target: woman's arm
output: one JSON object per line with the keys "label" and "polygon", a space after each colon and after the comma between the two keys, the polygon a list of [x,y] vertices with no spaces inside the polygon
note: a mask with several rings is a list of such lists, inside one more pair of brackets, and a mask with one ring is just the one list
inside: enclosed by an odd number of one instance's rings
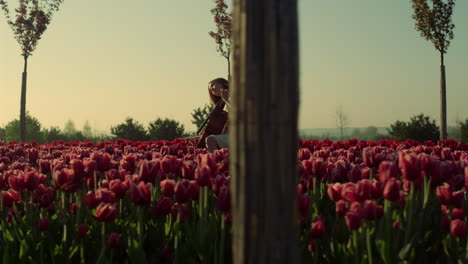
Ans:
{"label": "woman's arm", "polygon": [[222,89],[221,99],[222,97],[222,99],[229,108],[231,108],[229,97],[229,90],[227,89]]}

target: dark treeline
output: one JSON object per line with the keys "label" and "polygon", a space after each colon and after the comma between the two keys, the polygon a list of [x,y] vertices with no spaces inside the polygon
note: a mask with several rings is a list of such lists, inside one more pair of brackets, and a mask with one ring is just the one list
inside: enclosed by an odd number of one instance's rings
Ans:
{"label": "dark treeline", "polygon": [[[87,120],[81,130],[77,128],[72,120],[68,120],[62,130],[58,126],[54,126],[47,128],[43,127],[39,120],[31,115],[27,114],[26,123],[27,135],[26,142],[30,142],[35,141],[41,144],[61,140],[65,142],[82,141],[87,140],[95,143],[113,140],[121,138],[134,141],[161,140],[172,140],[176,138],[186,137],[194,135],[194,132],[189,132],[185,131],[184,125],[175,120],[167,118],[157,118],[146,126],[128,116],[122,123],[110,127],[110,134],[94,132]],[[377,141],[381,139],[396,139],[403,141],[409,138],[415,140],[422,142],[429,140],[436,142],[439,136],[439,128],[435,121],[421,113],[421,114],[411,117],[409,121],[402,121],[398,120],[391,125],[386,134],[379,133],[378,128],[371,126],[364,128],[357,128],[345,130],[344,140],[355,138],[359,140],[368,140]],[[19,125],[19,120],[15,119],[7,123],[4,127],[0,127],[0,139],[6,142],[15,141],[20,141]],[[468,118],[464,121],[459,121],[456,126],[449,127],[448,132],[448,138],[464,142],[468,142]],[[209,113],[210,110],[206,104],[204,108],[196,108],[192,113],[192,123],[198,128]],[[325,134],[319,135],[301,134],[300,138],[305,140],[310,139],[340,141],[342,136],[336,134]]]}

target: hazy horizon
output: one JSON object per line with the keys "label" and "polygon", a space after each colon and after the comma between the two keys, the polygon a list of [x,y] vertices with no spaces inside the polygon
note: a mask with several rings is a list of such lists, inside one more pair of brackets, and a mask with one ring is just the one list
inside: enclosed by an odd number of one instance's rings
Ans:
{"label": "hazy horizon", "polygon": [[[216,51],[215,43],[207,33],[216,29],[210,11],[214,5],[214,1],[156,1],[142,0],[137,3],[120,0],[82,1],[64,1],[41,39],[36,50],[28,61],[27,111],[39,120],[45,129],[55,125],[63,129],[67,120],[72,120],[79,131],[87,120],[93,129],[110,133],[110,127],[123,123],[126,117],[131,117],[145,126],[159,117],[174,119],[182,123],[187,131],[197,130],[191,122],[191,110],[209,103],[206,88],[209,79],[227,76],[227,62]],[[431,43],[421,38],[415,29],[410,1],[319,1],[299,0],[300,58],[300,94],[299,129],[335,127],[335,111],[340,104],[350,120],[349,127],[387,127],[397,120],[408,121],[411,116],[421,113],[428,115],[439,124],[439,55]],[[457,1],[454,10],[455,35],[445,57],[447,80],[447,119],[449,127],[455,124],[455,119],[464,120],[468,117],[468,77],[467,73],[468,53],[462,48],[468,46],[468,15],[468,1]],[[23,65],[20,49],[2,13],[0,19],[0,92],[2,99],[0,106],[0,127],[19,117],[21,77]]]}

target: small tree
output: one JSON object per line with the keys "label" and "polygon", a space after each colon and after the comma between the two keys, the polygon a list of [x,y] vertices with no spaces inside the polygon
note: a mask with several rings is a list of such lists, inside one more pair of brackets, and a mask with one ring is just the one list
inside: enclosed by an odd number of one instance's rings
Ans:
{"label": "small tree", "polygon": [[66,141],[66,137],[62,134],[60,128],[58,127],[53,126],[48,129],[44,129],[44,133],[45,141],[46,143],[50,143],[53,141],[61,140]]}
{"label": "small tree", "polygon": [[86,139],[91,139],[93,138],[93,134],[92,129],[88,121],[86,121],[83,127],[82,133],[83,135]]}
{"label": "small tree", "polygon": [[439,133],[438,134],[439,129],[434,120],[430,120],[430,116],[425,116],[421,112],[421,114],[411,117],[411,120],[409,122],[397,121],[394,124],[390,125],[389,133],[390,137],[401,141],[405,141],[407,139],[412,139],[421,142],[428,140],[437,141]]}
{"label": "small tree", "polygon": [[42,35],[45,31],[51,20],[54,12],[58,11],[59,7],[63,0],[19,0],[19,8],[15,9],[16,17],[14,21],[10,18],[10,11],[7,2],[0,0],[0,5],[3,10],[7,20],[7,22],[13,31],[15,39],[17,40],[21,47],[22,53],[24,60],[24,69],[22,77],[21,99],[20,114],[20,126],[19,128],[21,141],[26,141],[26,93],[27,65],[28,57],[31,56],[37,45]]}
{"label": "small tree", "polygon": [[211,112],[213,110],[214,106],[213,104],[205,104],[203,108],[199,107],[193,110],[192,114],[191,112],[192,117],[192,121],[191,122],[199,129],[200,127],[207,118]]}
{"label": "small tree", "polygon": [[339,107],[336,112],[336,124],[340,131],[341,141],[345,140],[344,139],[344,129],[349,125],[350,121],[348,117],[344,112],[341,105]]}
{"label": "small tree", "polygon": [[416,20],[416,30],[420,32],[421,36],[427,40],[432,42],[440,54],[441,75],[440,90],[441,97],[440,114],[440,139],[443,140],[447,138],[446,101],[446,81],[445,74],[444,55],[447,51],[450,43],[454,36],[453,31],[455,27],[451,19],[455,2],[455,0],[411,0],[414,13],[412,17]]}
{"label": "small tree", "polygon": [[114,137],[116,139],[125,139],[133,141],[144,141],[148,139],[148,136],[146,131],[142,124],[138,122],[133,120],[133,118],[127,117],[124,123],[122,123],[114,127],[111,127],[111,133]]}
{"label": "small tree", "polygon": [[217,51],[227,60],[228,64],[228,80],[231,81],[230,63],[231,45],[232,16],[232,14],[227,12],[228,5],[222,0],[215,0],[216,5],[215,8],[211,9],[211,13],[213,14],[215,23],[217,28],[217,32],[210,31],[209,34],[215,41],[217,45]]}
{"label": "small tree", "polygon": [[150,140],[156,140],[154,141],[163,140],[172,140],[176,138],[184,137],[184,126],[177,121],[166,118],[164,119],[158,118],[149,124],[149,136]]}
{"label": "small tree", "polygon": [[5,140],[5,129],[4,128],[0,128],[0,140]]}
{"label": "small tree", "polygon": [[[44,143],[45,139],[44,134],[41,128],[42,126],[40,122],[36,118],[31,116],[27,112],[26,119],[26,128],[29,132],[26,137],[26,139],[22,142],[30,142],[35,141],[39,143]],[[20,141],[21,139],[19,132],[20,122],[17,118],[14,120],[9,122],[5,127],[5,139],[8,143],[8,141]]]}
{"label": "small tree", "polygon": [[463,142],[467,142],[468,144],[468,117],[464,122],[460,122],[458,123],[460,128],[460,141]]}

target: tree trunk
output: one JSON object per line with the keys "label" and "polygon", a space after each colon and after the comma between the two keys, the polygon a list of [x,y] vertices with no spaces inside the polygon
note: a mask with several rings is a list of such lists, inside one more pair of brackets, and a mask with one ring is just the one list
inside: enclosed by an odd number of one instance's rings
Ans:
{"label": "tree trunk", "polygon": [[231,70],[231,62],[229,56],[229,54],[227,59],[228,65],[228,81],[230,85],[232,81]]}
{"label": "tree trunk", "polygon": [[27,76],[27,61],[28,57],[24,55],[24,70],[22,74],[22,80],[20,109],[20,138],[21,142],[25,142],[26,140],[26,96]]}
{"label": "tree trunk", "polygon": [[298,263],[298,213],[296,195],[298,136],[297,131],[299,96],[298,88],[299,84],[297,0],[235,0],[233,12],[234,17],[233,40],[233,79],[232,100],[233,106],[230,112],[230,170],[232,175],[233,249],[234,263]]}
{"label": "tree trunk", "polygon": [[440,114],[441,121],[440,132],[440,140],[446,140],[447,138],[447,122],[446,115],[447,117],[446,106],[446,81],[445,70],[444,59],[444,55],[445,54],[441,53],[441,66],[440,71],[441,69],[440,90],[441,103]]}

